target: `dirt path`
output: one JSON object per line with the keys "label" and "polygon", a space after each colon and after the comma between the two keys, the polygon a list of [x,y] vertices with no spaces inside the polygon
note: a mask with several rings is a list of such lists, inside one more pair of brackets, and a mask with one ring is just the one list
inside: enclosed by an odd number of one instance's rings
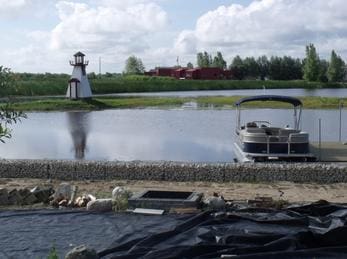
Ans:
{"label": "dirt path", "polygon": [[[161,190],[195,191],[204,193],[207,196],[212,195],[215,191],[229,200],[243,200],[252,199],[258,196],[272,197],[274,200],[283,199],[292,202],[310,202],[322,199],[338,203],[347,203],[347,183],[331,184],[327,185],[311,184],[299,184],[288,182],[266,183],[221,183],[199,182],[181,182],[147,181],[130,181],[121,180],[117,181],[71,181],[70,183],[78,186],[79,194],[88,193],[94,194],[98,198],[110,197],[112,189],[116,186],[123,186],[129,189],[133,192],[138,192],[150,189]],[[50,181],[39,179],[0,179],[0,188],[7,188],[10,190],[16,188],[32,188],[36,186],[50,185],[57,186],[62,182],[56,180]]]}

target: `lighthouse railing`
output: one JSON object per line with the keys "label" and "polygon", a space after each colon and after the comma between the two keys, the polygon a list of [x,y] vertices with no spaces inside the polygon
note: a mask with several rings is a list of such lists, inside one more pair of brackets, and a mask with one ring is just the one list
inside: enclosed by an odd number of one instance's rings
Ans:
{"label": "lighthouse railing", "polygon": [[69,62],[71,66],[82,65],[83,65],[87,66],[89,63],[89,61],[79,62],[72,61],[70,60]]}

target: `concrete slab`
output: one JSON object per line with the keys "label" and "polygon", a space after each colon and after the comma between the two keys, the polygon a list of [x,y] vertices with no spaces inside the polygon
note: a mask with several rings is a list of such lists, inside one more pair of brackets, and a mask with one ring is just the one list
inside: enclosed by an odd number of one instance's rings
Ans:
{"label": "concrete slab", "polygon": [[134,211],[133,209],[133,213],[140,214],[156,215],[163,215],[165,211],[163,210],[152,209],[136,208]]}
{"label": "concrete slab", "polygon": [[151,209],[156,209],[168,211],[173,208],[197,208],[202,197],[202,194],[194,192],[167,191],[148,190],[138,194],[133,195],[128,201],[128,205],[130,209],[140,208]]}
{"label": "concrete slab", "polygon": [[310,146],[310,151],[316,156],[318,161],[325,162],[347,162],[347,143],[331,142],[322,142],[321,145],[321,149],[319,149],[319,143],[317,142],[312,142]]}

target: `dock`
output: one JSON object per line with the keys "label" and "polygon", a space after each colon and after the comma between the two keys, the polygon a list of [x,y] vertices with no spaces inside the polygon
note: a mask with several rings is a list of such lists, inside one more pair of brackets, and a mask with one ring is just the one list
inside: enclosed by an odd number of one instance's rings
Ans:
{"label": "dock", "polygon": [[321,145],[321,149],[319,149],[319,142],[312,142],[310,146],[310,151],[316,156],[317,160],[317,161],[324,162],[347,162],[347,143],[333,142],[322,142]]}

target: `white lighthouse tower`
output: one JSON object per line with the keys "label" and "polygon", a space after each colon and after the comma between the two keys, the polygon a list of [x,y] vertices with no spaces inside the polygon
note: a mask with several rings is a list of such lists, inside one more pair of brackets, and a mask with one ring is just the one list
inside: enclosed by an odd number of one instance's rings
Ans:
{"label": "white lighthouse tower", "polygon": [[88,65],[88,61],[83,60],[85,56],[82,52],[77,52],[74,56],[74,61],[70,61],[70,65],[74,66],[73,67],[73,70],[72,75],[68,83],[68,87],[66,95],[66,97],[72,99],[87,98],[91,98],[92,94],[89,82],[87,77],[86,70],[86,66]]}

